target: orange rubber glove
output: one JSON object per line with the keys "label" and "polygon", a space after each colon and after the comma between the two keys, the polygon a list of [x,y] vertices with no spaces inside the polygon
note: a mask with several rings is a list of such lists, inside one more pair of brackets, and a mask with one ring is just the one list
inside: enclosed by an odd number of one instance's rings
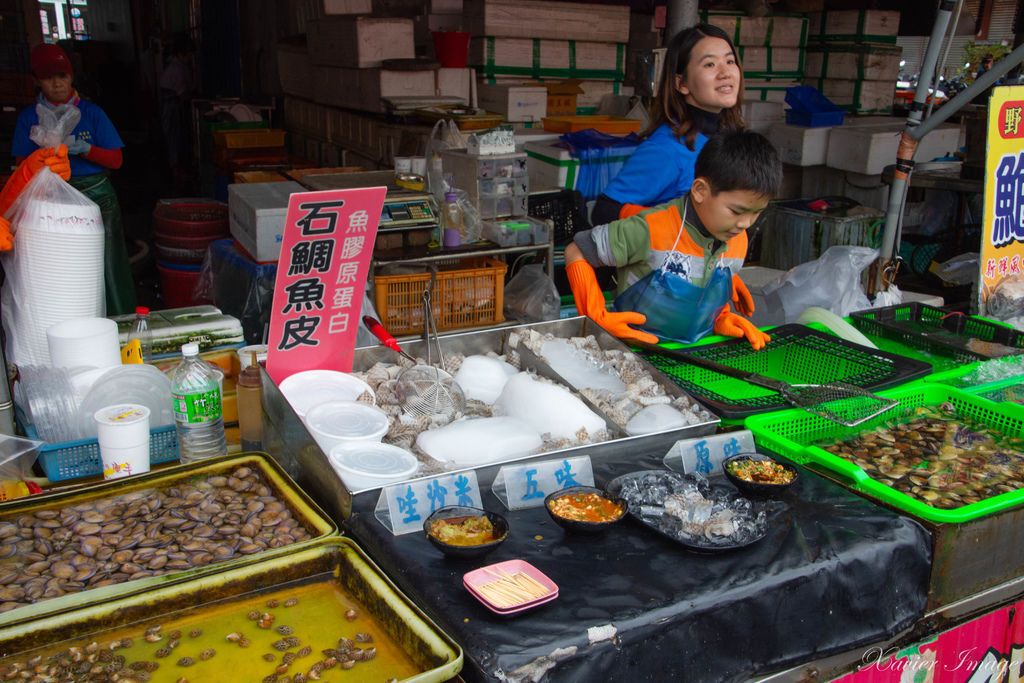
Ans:
{"label": "orange rubber glove", "polygon": [[659,343],[658,336],[635,329],[629,325],[642,325],[646,320],[646,316],[636,312],[608,312],[605,307],[605,299],[596,278],[595,269],[585,260],[580,259],[567,264],[566,271],[578,312],[591,318],[607,331],[616,337],[628,339],[634,339],[653,344]]}
{"label": "orange rubber glove", "polygon": [[732,279],[733,291],[731,300],[734,308],[740,314],[748,317],[753,314],[755,307],[751,294],[745,284],[738,275],[733,275]]}
{"label": "orange rubber glove", "polygon": [[754,350],[760,350],[771,340],[770,336],[761,331],[748,320],[732,312],[727,306],[716,320],[714,326],[714,334],[733,337],[746,337]]}
{"label": "orange rubber glove", "polygon": [[10,222],[3,216],[35,175],[45,166],[66,181],[70,178],[70,164],[67,154],[67,147],[62,144],[55,150],[51,148],[38,149],[22,161],[12,174],[0,193],[0,251],[6,251],[11,249],[13,245],[13,236],[10,230]]}

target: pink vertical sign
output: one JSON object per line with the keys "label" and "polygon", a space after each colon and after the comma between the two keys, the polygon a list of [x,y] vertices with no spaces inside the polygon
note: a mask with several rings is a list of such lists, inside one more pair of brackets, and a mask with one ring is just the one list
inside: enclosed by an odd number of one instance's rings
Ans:
{"label": "pink vertical sign", "polygon": [[268,340],[267,372],[277,384],[297,371],[313,369],[351,370],[358,324],[376,234],[386,191],[385,187],[365,188],[299,193],[290,196],[277,272]]}

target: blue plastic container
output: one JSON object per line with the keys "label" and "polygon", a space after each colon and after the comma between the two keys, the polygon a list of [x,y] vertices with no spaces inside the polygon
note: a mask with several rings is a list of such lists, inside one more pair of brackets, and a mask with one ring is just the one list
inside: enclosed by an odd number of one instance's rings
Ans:
{"label": "blue plastic container", "polygon": [[792,108],[786,110],[786,123],[792,125],[799,125],[809,127],[821,127],[842,125],[845,116],[845,112],[829,100],[817,89],[809,86],[796,86],[786,89],[785,101]]}

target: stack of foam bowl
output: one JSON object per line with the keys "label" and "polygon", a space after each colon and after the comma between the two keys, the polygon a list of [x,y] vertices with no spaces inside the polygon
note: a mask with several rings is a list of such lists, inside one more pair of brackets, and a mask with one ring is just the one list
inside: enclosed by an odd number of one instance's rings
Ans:
{"label": "stack of foam bowl", "polygon": [[104,231],[99,209],[95,204],[65,204],[29,200],[17,220],[16,248],[4,254],[2,261],[8,277],[3,289],[3,322],[8,334],[8,360],[19,365],[50,365],[50,359],[46,331],[50,326],[70,319],[103,315],[105,311],[103,273],[104,253]]}
{"label": "stack of foam bowl", "polygon": [[419,462],[413,454],[406,450],[390,444],[370,441],[364,441],[351,444],[343,443],[336,446],[329,452],[329,459],[333,468],[351,492],[387,486],[401,482],[415,475],[419,467]]}
{"label": "stack of foam bowl", "polygon": [[375,401],[375,394],[370,386],[358,378],[343,372],[328,370],[308,370],[295,373],[280,382],[279,389],[301,420],[305,423],[307,415],[312,408],[321,403],[332,401],[355,401],[365,393]]}
{"label": "stack of foam bowl", "polygon": [[94,318],[79,318],[63,321],[47,328],[46,333],[51,363],[54,367],[73,368],[107,368],[121,365],[118,330],[116,322],[107,318],[92,317]]}
{"label": "stack of foam bowl", "polygon": [[389,420],[386,412],[368,404],[351,401],[329,401],[315,406],[307,413],[305,423],[313,438],[325,453],[330,453],[335,446],[342,444],[351,445],[366,442],[379,442],[389,429]]}

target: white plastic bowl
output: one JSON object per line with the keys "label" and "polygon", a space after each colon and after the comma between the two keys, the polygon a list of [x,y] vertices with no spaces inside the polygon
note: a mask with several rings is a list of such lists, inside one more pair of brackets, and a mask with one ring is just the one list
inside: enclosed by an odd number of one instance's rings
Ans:
{"label": "white plastic bowl", "polygon": [[307,414],[305,422],[309,431],[325,453],[329,453],[334,446],[344,443],[379,442],[387,432],[390,426],[387,414],[378,408],[362,403],[351,401],[329,401],[312,407]]}
{"label": "white plastic bowl", "polygon": [[388,444],[376,442],[358,442],[354,444],[341,444],[333,448],[329,454],[330,462],[347,487],[352,492],[389,485],[400,482],[413,476],[418,469],[419,463],[414,455],[404,449]]}
{"label": "white plastic bowl", "polygon": [[308,413],[315,405],[330,401],[355,401],[362,393],[367,392],[376,399],[374,393],[370,386],[358,378],[343,372],[327,370],[309,370],[296,373],[284,379],[279,385],[279,389],[299,416],[304,421]]}

